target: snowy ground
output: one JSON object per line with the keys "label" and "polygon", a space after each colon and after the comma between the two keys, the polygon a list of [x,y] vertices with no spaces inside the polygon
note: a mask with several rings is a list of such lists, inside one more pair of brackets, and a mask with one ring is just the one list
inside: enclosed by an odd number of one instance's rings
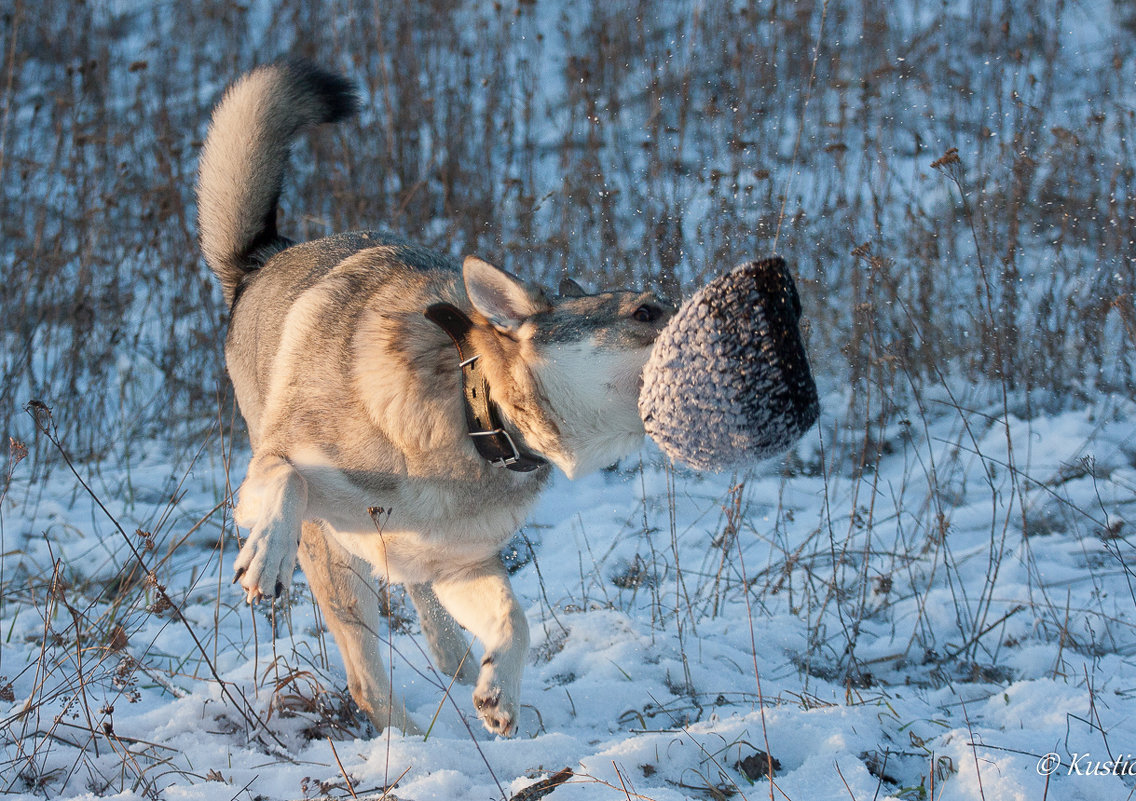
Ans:
{"label": "snowy ground", "polygon": [[[784,463],[764,464],[748,476],[712,476],[663,469],[658,451],[575,483],[557,479],[508,556],[533,634],[518,737],[503,741],[482,732],[464,686],[447,698],[407,605],[394,590],[390,661],[396,686],[421,725],[436,719],[427,738],[372,732],[345,705],[343,665],[301,581],[285,611],[249,610],[228,580],[235,548],[224,497],[248,458],[238,447],[227,474],[219,436],[184,458],[142,449],[128,470],[115,463],[76,468],[108,510],[102,511],[66,469],[33,481],[30,460],[17,465],[2,503],[3,593],[0,608],[0,789],[15,798],[163,797],[172,799],[350,797],[415,799],[508,799],[529,784],[567,767],[576,774],[549,798],[1014,799],[1125,799],[1136,789],[1136,720],[1136,597],[1131,522],[1136,512],[1136,403],[1103,396],[1083,410],[1027,414],[1020,398],[928,397],[896,428],[849,443],[844,396],[829,391],[822,420]],[[185,616],[163,608],[127,545],[128,540]],[[769,759],[776,759],[775,790],[760,775]],[[1047,753],[1061,761],[1049,777],[1038,771]]]}

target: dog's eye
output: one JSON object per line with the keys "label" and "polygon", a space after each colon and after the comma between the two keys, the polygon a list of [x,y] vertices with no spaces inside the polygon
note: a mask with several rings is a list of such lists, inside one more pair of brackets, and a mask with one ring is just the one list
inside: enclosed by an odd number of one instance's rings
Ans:
{"label": "dog's eye", "polygon": [[648,304],[644,304],[636,309],[632,316],[637,322],[650,323],[656,321],[660,316],[660,310]]}

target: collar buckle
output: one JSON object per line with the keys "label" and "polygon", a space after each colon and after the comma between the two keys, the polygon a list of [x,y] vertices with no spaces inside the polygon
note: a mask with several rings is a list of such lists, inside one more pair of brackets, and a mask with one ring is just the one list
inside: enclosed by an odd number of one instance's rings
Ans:
{"label": "collar buckle", "polygon": [[469,334],[474,324],[463,311],[447,302],[430,305],[425,311],[425,316],[441,328],[452,340],[458,352],[464,406],[468,432],[480,456],[494,466],[517,472],[529,472],[548,464],[543,458],[522,451],[506,429],[498,407],[490,398],[490,386],[479,362],[480,354],[474,353]]}
{"label": "collar buckle", "polygon": [[492,461],[490,463],[497,467],[511,467],[521,461],[521,455],[515,443],[512,438],[506,430],[502,428],[486,431],[470,431],[469,436],[473,438],[491,436],[503,436],[511,451],[511,455],[503,455]]}

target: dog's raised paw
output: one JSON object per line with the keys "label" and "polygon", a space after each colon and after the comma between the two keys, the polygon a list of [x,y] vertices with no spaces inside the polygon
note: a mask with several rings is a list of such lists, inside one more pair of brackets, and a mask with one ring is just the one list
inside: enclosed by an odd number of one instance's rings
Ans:
{"label": "dog's raised paw", "polygon": [[294,540],[285,533],[274,534],[268,530],[254,528],[238,554],[234,567],[234,583],[239,583],[246,594],[246,602],[253,604],[264,598],[272,599],[281,596],[290,585],[296,562],[297,550]]}

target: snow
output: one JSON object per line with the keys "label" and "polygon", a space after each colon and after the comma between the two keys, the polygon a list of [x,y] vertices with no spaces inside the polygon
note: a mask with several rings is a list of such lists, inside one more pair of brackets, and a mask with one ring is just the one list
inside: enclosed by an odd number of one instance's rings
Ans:
{"label": "snow", "polygon": [[[78,467],[125,535],[64,470],[33,481],[27,462],[17,466],[3,503],[4,585],[0,685],[11,683],[12,699],[0,706],[0,721],[20,737],[4,739],[5,784],[14,799],[40,797],[16,777],[31,763],[57,798],[174,798],[343,796],[378,795],[395,780],[400,799],[504,798],[566,766],[577,774],[551,798],[642,797],[656,799],[769,796],[768,779],[747,780],[740,763],[760,750],[777,758],[776,790],[790,798],[914,798],[920,785],[940,799],[1041,798],[1047,782],[1035,769],[1042,755],[1057,752],[1066,768],[1083,753],[1100,762],[1136,749],[1136,723],[1129,712],[1136,675],[1128,522],[1135,506],[1136,403],[1106,396],[1089,408],[1032,417],[943,411],[890,433],[891,450],[861,475],[819,441],[848,410],[830,393],[821,423],[798,445],[793,459],[765,463],[746,475],[713,475],[668,468],[653,445],[619,467],[571,483],[560,476],[523,530],[513,580],[533,633],[518,737],[503,741],[480,730],[465,687],[446,698],[445,683],[431,668],[415,621],[397,617],[387,659],[412,716],[432,729],[427,738],[375,732],[346,711],[343,667],[299,576],[290,606],[249,610],[228,582],[234,545],[225,492],[233,484],[215,435],[192,457],[166,461],[158,448],[139,447],[133,467],[105,464]],[[1049,798],[1125,798],[1133,777],[1058,773],[1049,778]],[[155,543],[143,556],[185,617],[205,655],[143,580],[121,589],[132,563],[127,541]],[[932,504],[930,464],[960,486],[954,506]],[[134,752],[128,764],[105,737],[97,752],[83,740],[110,722],[119,748]],[[120,624],[126,645],[113,651],[106,636]],[[64,580],[51,597],[52,565]],[[236,453],[232,470],[239,473],[248,454]]]}

